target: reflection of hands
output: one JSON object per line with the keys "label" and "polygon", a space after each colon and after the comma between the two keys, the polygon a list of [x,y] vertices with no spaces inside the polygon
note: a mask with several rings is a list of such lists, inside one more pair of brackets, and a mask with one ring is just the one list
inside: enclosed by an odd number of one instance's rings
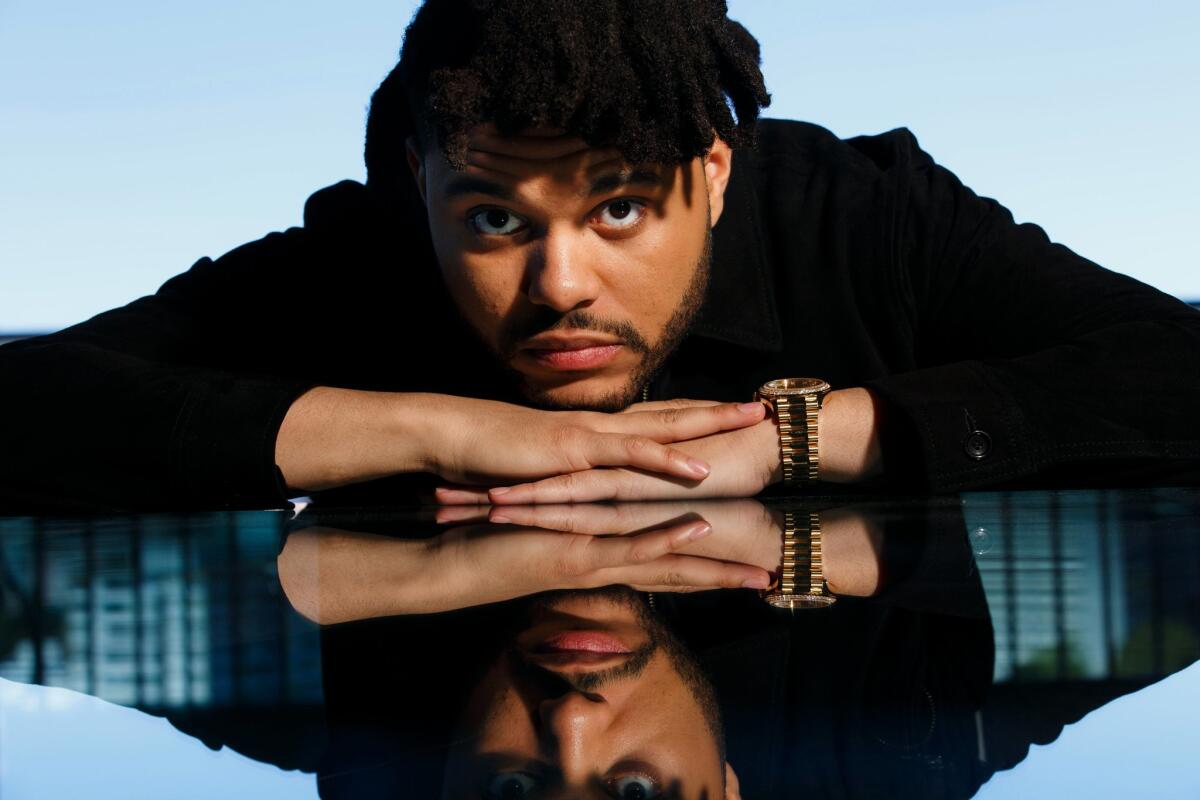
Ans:
{"label": "reflection of hands", "polygon": [[387,615],[435,612],[500,601],[554,589],[583,589],[621,583],[645,591],[694,591],[719,588],[764,587],[770,579],[764,568],[715,557],[694,550],[712,533],[712,525],[688,512],[693,506],[678,507],[602,521],[596,515],[572,521],[576,528],[556,531],[529,525],[503,526],[485,523],[458,526],[430,540],[406,540],[320,528],[305,529],[290,536],[279,558],[279,576],[286,595],[300,613],[323,624]]}
{"label": "reflection of hands", "polygon": [[[600,534],[610,531],[640,530],[667,519],[691,515],[700,517],[711,525],[712,534],[701,540],[685,543],[677,553],[757,566],[769,572],[777,570],[780,562],[781,516],[754,499],[738,500],[672,501],[606,504],[572,504],[507,506],[474,512],[493,522],[585,534]],[[468,513],[466,509],[447,507],[439,510],[438,520],[449,520]]]}

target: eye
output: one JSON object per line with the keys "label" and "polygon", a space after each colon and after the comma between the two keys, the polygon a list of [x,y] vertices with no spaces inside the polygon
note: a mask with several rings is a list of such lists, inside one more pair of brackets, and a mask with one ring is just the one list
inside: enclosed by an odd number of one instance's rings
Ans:
{"label": "eye", "polygon": [[537,779],[532,775],[522,772],[506,772],[493,775],[487,784],[486,797],[490,800],[519,800],[531,796],[531,792],[537,788]]}
{"label": "eye", "polygon": [[491,236],[499,236],[510,235],[519,231],[526,225],[524,219],[504,209],[498,208],[488,208],[473,212],[468,218],[469,225],[478,233]]}
{"label": "eye", "polygon": [[620,198],[612,201],[604,205],[596,216],[597,221],[606,226],[619,229],[629,228],[640,222],[646,212],[646,204],[641,201],[628,198]]}
{"label": "eye", "polygon": [[627,775],[615,779],[610,782],[611,789],[618,800],[652,800],[659,797],[657,785],[654,780],[644,775]]}

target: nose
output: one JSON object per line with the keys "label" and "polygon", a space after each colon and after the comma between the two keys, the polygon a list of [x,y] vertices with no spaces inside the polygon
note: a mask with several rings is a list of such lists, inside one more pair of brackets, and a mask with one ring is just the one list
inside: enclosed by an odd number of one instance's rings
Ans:
{"label": "nose", "polygon": [[532,303],[549,307],[561,313],[588,306],[598,298],[600,282],[594,268],[594,248],[587,247],[586,234],[567,226],[550,226],[536,247],[531,248],[527,269],[526,293]]}
{"label": "nose", "polygon": [[601,760],[599,750],[602,746],[613,719],[614,711],[612,705],[601,696],[570,691],[558,697],[544,700],[539,704],[539,716],[542,724],[539,738],[543,758],[559,767],[566,784],[584,784],[595,772]]}

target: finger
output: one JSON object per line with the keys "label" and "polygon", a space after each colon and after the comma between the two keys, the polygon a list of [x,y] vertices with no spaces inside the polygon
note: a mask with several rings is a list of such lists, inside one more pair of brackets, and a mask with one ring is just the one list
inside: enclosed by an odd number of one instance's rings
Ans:
{"label": "finger", "polygon": [[540,505],[492,507],[489,517],[490,522],[520,525],[526,527],[593,535],[633,534],[697,518],[690,506],[679,503],[637,503],[607,504],[585,503],[581,504],[544,504]]}
{"label": "finger", "polygon": [[628,536],[612,536],[595,538],[591,543],[591,559],[589,567],[594,570],[648,563],[676,550],[702,539],[712,533],[712,526],[704,519],[688,519],[650,531]]}
{"label": "finger", "polygon": [[721,401],[707,400],[697,400],[676,398],[664,400],[639,402],[631,405],[619,412],[625,414],[674,408],[683,408],[721,405]]}
{"label": "finger", "polygon": [[457,486],[440,486],[434,489],[434,502],[445,505],[472,505],[489,504],[488,491],[484,488]]}
{"label": "finger", "polygon": [[648,437],[628,434],[590,434],[582,445],[582,458],[591,467],[631,467],[668,475],[694,482],[701,481],[709,475],[710,467],[706,462],[690,455],[679,449],[658,442]]}
{"label": "finger", "polygon": [[459,524],[469,522],[481,522],[487,520],[488,512],[486,508],[482,508],[478,505],[446,505],[438,507],[435,511],[435,521],[440,524]]}
{"label": "finger", "polygon": [[771,578],[767,571],[760,567],[699,557],[671,553],[644,564],[609,568],[598,570],[589,577],[596,582],[593,587],[616,583],[633,586],[655,587],[653,591],[677,591],[685,589],[731,589],[740,588],[763,589],[769,585]]}
{"label": "finger", "polygon": [[[622,470],[592,469],[553,477],[534,482],[507,487],[497,487],[489,490],[489,501],[498,506],[541,504],[583,503],[614,500],[632,500],[667,497],[669,488],[681,493],[682,489],[672,484],[669,479],[641,474],[636,484],[627,482],[628,476]],[[646,497],[638,497],[642,492]]]}
{"label": "finger", "polygon": [[640,411],[628,414],[610,415],[599,423],[598,429],[644,436],[660,443],[683,441],[750,426],[759,422],[765,417],[765,406],[759,402],[743,403],[724,403],[700,406],[679,407]]}

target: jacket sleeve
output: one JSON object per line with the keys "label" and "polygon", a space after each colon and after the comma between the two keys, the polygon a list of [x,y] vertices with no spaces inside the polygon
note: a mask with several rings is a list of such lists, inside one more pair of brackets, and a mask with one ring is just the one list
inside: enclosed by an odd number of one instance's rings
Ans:
{"label": "jacket sleeve", "polygon": [[306,231],[293,228],[239,248],[217,260],[201,259],[190,270],[167,281],[158,292],[59,332],[5,345],[0,351],[0,502],[38,507],[143,508],[280,506],[286,504],[285,491],[274,465],[274,438],[290,403],[310,385],[303,379],[288,375],[282,359],[286,278],[306,256]]}
{"label": "jacket sleeve", "polygon": [[1200,311],[1134,279],[1103,268],[1053,241],[1035,223],[1016,224],[1011,213],[996,201],[974,193],[920,149],[911,133],[899,130],[896,159],[886,178],[894,199],[891,253],[910,316],[919,369],[867,382],[885,399],[885,463],[889,478],[933,491],[954,491],[990,485],[1104,484],[1200,473]]}

